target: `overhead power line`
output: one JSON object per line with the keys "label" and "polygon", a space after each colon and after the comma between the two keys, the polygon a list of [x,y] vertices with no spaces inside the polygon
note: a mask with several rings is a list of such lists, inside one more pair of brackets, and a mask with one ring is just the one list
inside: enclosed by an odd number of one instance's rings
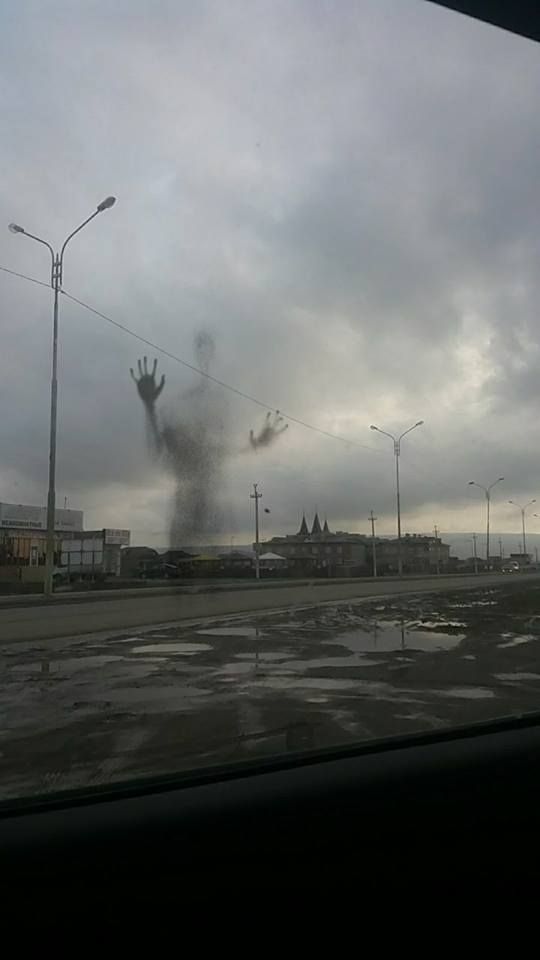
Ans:
{"label": "overhead power line", "polygon": [[[181,365],[200,376],[243,399],[255,404],[265,410],[275,412],[287,420],[311,431],[346,444],[361,448],[378,455],[384,455],[384,451],[323,429],[285,412],[237,388],[202,370],[175,354],[132,330],[124,324],[107,315],[63,289],[59,292],[69,299],[138,341]],[[0,265],[0,271],[45,287],[50,287],[50,283],[45,282]]]}
{"label": "overhead power line", "polygon": [[72,301],[104,320],[123,332],[147,346],[201,376],[245,400],[251,402],[268,411],[275,412],[286,420],[335,440],[368,450],[373,453],[378,454],[383,452],[353,439],[349,439],[313,425],[299,418],[293,416],[235,387],[204,371],[175,354],[132,330],[124,324],[103,313],[65,290],[61,290],[62,294]]}
{"label": "overhead power line", "polygon": [[40,280],[18,272],[0,265],[0,271],[26,280],[39,285],[50,288],[51,286],[50,282],[45,282]]}

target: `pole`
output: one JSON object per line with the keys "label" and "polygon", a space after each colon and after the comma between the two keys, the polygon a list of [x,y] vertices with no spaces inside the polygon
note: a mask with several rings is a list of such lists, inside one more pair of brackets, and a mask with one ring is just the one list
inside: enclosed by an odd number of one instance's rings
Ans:
{"label": "pole", "polygon": [[503,548],[502,539],[500,536],[498,541],[499,545],[499,549],[500,559],[502,561],[504,554]]}
{"label": "pole", "polygon": [[398,575],[401,576],[403,572],[402,555],[401,525],[400,502],[400,488],[399,467],[400,445],[401,441],[405,436],[424,423],[424,420],[419,420],[397,437],[390,433],[381,429],[372,423],[369,428],[388,437],[393,441],[395,460],[396,458],[396,499],[397,509],[398,559]]}
{"label": "pole", "polygon": [[397,515],[398,554],[398,575],[402,576],[403,571],[402,560],[401,525],[400,504],[400,486],[399,467],[400,445],[400,440],[394,442],[394,449],[396,464],[396,493]]}
{"label": "pole", "polygon": [[477,537],[474,532],[472,535],[473,546],[474,566],[474,570],[475,574],[478,574],[477,550]]}
{"label": "pole", "polygon": [[440,548],[439,533],[437,525],[434,526],[434,531],[436,543],[436,571],[437,575],[440,575]]}
{"label": "pole", "polygon": [[487,516],[486,539],[486,570],[489,571],[490,567],[490,492],[489,487],[486,491],[487,509]]}
{"label": "pole", "polygon": [[486,499],[486,568],[490,570],[490,507],[491,489],[504,480],[503,476],[499,478],[487,487],[474,481],[469,481],[469,485],[473,485],[478,487],[484,491]]}
{"label": "pole", "polygon": [[64,252],[70,240],[100,213],[112,207],[116,201],[115,197],[109,196],[98,205],[93,213],[68,235],[63,244],[59,253],[55,253],[51,244],[38,236],[27,231],[21,226],[15,223],[8,224],[10,232],[24,235],[48,248],[51,256],[51,286],[54,291],[52,368],[51,385],[51,399],[48,488],[47,507],[46,555],[45,566],[44,595],[51,596],[53,592],[53,576],[55,545],[55,502],[56,496],[55,485],[56,463],[57,413],[57,388],[58,310],[58,295],[62,287],[62,273]]}
{"label": "pole", "polygon": [[524,505],[519,504],[512,500],[507,501],[514,506],[516,506],[520,509],[521,513],[522,521],[522,542],[519,548],[520,553],[522,549],[524,560],[527,555],[526,533],[525,524],[525,515],[527,507],[531,506],[533,504],[537,502],[534,498]]}
{"label": "pole", "polygon": [[55,487],[56,465],[57,421],[57,394],[58,390],[57,371],[58,336],[58,307],[60,279],[60,261],[57,253],[54,260],[52,274],[54,294],[51,394],[48,489],[47,512],[46,557],[45,568],[44,595],[50,597],[53,593],[53,579],[55,544],[55,502],[56,496]]}
{"label": "pole", "polygon": [[259,541],[259,501],[262,496],[262,494],[258,492],[258,483],[254,483],[253,488],[254,492],[250,496],[250,498],[255,500],[255,573],[256,579],[260,579]]}
{"label": "pole", "polygon": [[376,548],[375,527],[375,523],[377,519],[374,514],[372,509],[370,512],[370,520],[372,531],[372,553],[373,577],[376,578],[377,576],[377,569]]}

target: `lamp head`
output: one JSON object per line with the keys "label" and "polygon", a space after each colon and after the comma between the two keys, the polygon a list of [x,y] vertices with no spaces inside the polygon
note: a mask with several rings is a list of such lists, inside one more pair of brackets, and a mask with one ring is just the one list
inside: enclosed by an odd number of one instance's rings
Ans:
{"label": "lamp head", "polygon": [[98,212],[102,212],[107,209],[111,208],[116,202],[116,198],[113,196],[109,196],[102,201],[102,202],[98,204],[97,209]]}

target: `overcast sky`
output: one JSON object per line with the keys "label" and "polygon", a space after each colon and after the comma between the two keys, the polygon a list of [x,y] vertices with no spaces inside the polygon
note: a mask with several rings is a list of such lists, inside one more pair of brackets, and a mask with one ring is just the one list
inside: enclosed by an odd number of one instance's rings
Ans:
{"label": "overcast sky", "polygon": [[[325,514],[332,528],[366,531],[369,509],[376,510],[381,534],[395,530],[392,442],[368,430],[371,422],[398,433],[422,417],[426,423],[402,442],[403,530],[482,531],[482,492],[466,485],[471,478],[487,485],[503,474],[493,506],[494,530],[519,531],[519,515],[506,501],[540,498],[538,427],[540,210],[540,48],[531,42],[418,0],[197,0],[114,0],[6,0],[0,12],[0,117],[2,130],[0,204],[5,224],[13,220],[58,245],[104,196],[115,193],[119,202],[76,237],[65,256],[64,289],[190,362],[196,331],[208,330],[217,341],[212,373],[277,409],[355,442],[346,444],[293,424],[273,447],[255,454],[244,452],[249,431],[264,420],[264,410],[215,386],[230,451],[220,488],[224,541],[250,539],[250,484],[258,480],[271,514],[265,517],[265,535],[294,531],[303,510]],[[128,372],[146,349],[99,318],[62,297],[57,502],[85,510],[86,526],[129,526],[135,543],[166,544],[172,480],[151,458],[146,442],[142,407]],[[35,503],[46,500],[52,298],[49,290],[0,272],[2,355],[0,442],[0,500]],[[4,229],[0,234],[0,265],[47,280],[47,250]],[[182,392],[195,386],[197,376],[157,353],[168,382],[159,402],[170,415],[182,415]]]}

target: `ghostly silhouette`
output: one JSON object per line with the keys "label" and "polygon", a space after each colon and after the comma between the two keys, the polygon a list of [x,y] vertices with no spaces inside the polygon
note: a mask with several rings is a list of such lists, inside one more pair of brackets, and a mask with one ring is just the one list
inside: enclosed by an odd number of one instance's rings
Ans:
{"label": "ghostly silhouette", "polygon": [[[201,538],[219,531],[220,521],[216,495],[226,451],[223,434],[223,406],[214,399],[208,381],[203,380],[194,388],[182,394],[182,417],[163,413],[158,417],[155,404],[165,385],[165,377],[156,382],[157,359],[150,370],[146,356],[138,364],[139,377],[131,368],[130,372],[145,408],[151,447],[164,461],[175,477],[176,484],[170,533],[171,546],[195,543]],[[207,333],[199,333],[195,339],[195,359],[200,369],[207,370],[215,350],[212,338]]]}
{"label": "ghostly silhouette", "polygon": [[[145,409],[149,444],[174,475],[176,482],[170,536],[171,547],[194,544],[220,530],[221,522],[218,507],[218,491],[223,464],[227,454],[234,452],[231,444],[226,442],[224,431],[224,403],[215,396],[210,380],[203,377],[196,386],[182,394],[182,414],[173,416],[168,412],[156,413],[156,402],[165,387],[165,375],[156,381],[157,359],[149,368],[147,356],[138,361],[138,377],[129,369]],[[268,414],[257,436],[252,429],[249,435],[249,450],[269,446],[289,427],[277,410]],[[194,342],[195,363],[199,370],[207,375],[215,353],[214,339],[202,330],[196,336]]]}
{"label": "ghostly silhouette", "polygon": [[262,427],[257,436],[254,431],[250,429],[249,439],[251,447],[256,450],[262,447],[267,447],[274,443],[277,438],[289,427],[285,422],[283,417],[277,411],[273,414],[269,412],[267,413]]}

